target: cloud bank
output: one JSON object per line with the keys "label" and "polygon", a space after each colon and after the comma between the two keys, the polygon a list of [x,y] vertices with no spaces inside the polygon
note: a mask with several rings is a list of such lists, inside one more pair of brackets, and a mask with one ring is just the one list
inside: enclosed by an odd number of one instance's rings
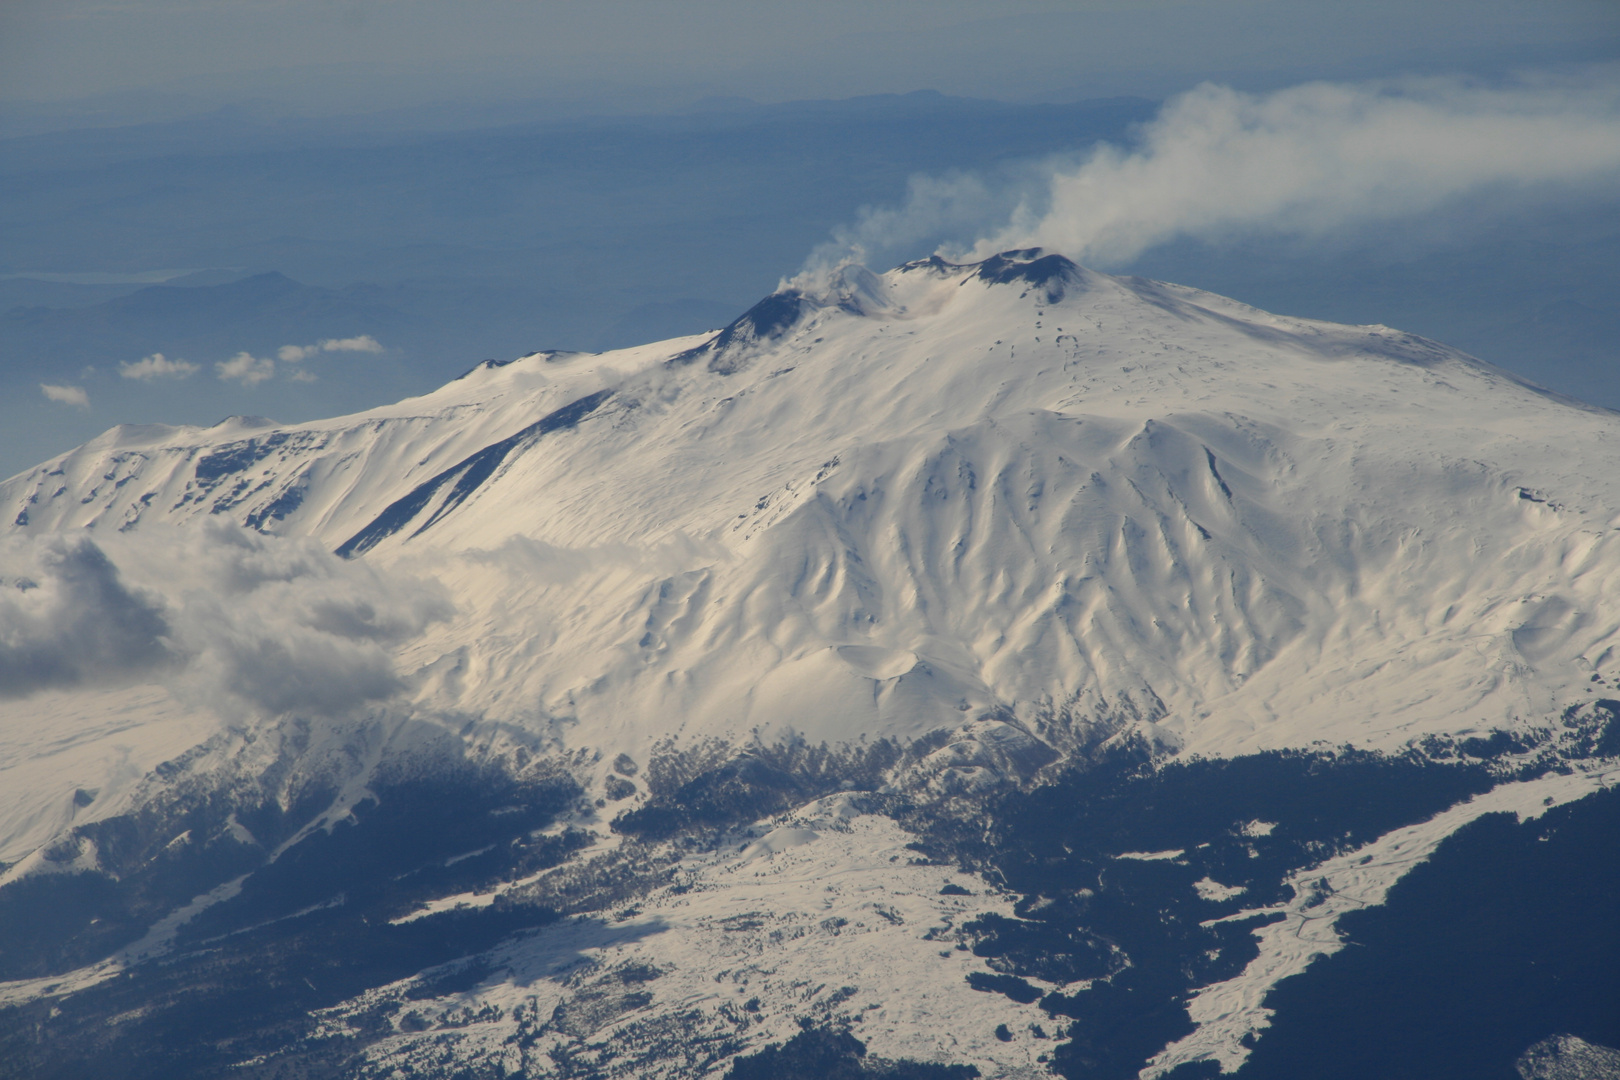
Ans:
{"label": "cloud bank", "polygon": [[394,665],[392,650],[453,611],[440,585],[338,558],[311,541],[263,536],[221,520],[200,528],[161,530],[101,538],[51,536],[0,545],[0,701],[46,690],[157,681],[226,715],[243,712],[335,716],[400,692],[407,684]]}
{"label": "cloud bank", "polygon": [[1185,237],[1214,242],[1259,233],[1313,238],[1375,222],[1409,219],[1471,195],[1502,189],[1525,201],[1582,189],[1612,193],[1620,182],[1620,78],[1611,67],[1577,78],[1524,78],[1507,85],[1488,86],[1460,79],[1427,78],[1351,84],[1313,83],[1257,95],[1207,83],[1169,101],[1129,147],[1102,144],[1080,158],[1055,161],[994,183],[974,176],[914,180],[901,207],[867,211],[814,253],[798,281],[810,281],[841,262],[916,256],[919,239],[943,237],[937,253],[953,259],[982,258],[1001,250],[1039,245],[1094,264],[1118,266],[1154,246]]}

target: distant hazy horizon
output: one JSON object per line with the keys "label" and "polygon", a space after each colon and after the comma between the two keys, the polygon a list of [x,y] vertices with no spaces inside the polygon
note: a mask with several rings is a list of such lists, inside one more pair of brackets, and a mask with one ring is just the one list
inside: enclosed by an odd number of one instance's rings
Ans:
{"label": "distant hazy horizon", "polygon": [[373,115],[376,122],[410,122],[411,115],[457,126],[529,118],[682,110],[706,101],[742,98],[765,104],[933,89],[946,94],[1027,103],[1127,95],[1163,98],[1210,79],[1245,90],[1265,90],[1312,79],[1348,80],[1440,72],[1493,77],[1517,70],[1614,59],[1620,38],[1620,8],[1593,0],[1441,0],[1424,4],[1363,0],[1329,5],[1265,0],[1010,0],[992,6],[966,0],[834,0],[806,6],[745,4],[738,0],[609,0],[593,3],[492,0],[457,5],[428,0],[16,0],[0,12],[0,118],[13,130],[174,119],[233,108],[273,117]]}

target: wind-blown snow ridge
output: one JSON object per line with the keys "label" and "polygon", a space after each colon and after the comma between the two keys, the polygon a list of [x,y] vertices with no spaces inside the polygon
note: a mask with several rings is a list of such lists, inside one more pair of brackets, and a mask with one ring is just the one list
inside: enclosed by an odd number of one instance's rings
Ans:
{"label": "wind-blown snow ridge", "polygon": [[520,728],[563,746],[638,751],[660,738],[800,731],[814,738],[908,737],[982,718],[1062,743],[1128,727],[1161,745],[1220,755],[1321,741],[1393,748],[1429,733],[1544,724],[1603,690],[1615,661],[1620,471],[1611,467],[1620,417],[1549,395],[1451,349],[1395,330],[1279,317],[1198,290],[1092,272],[1035,248],[963,265],[930,258],[879,275],[851,266],[820,287],[784,287],[721,332],[595,356],[539,354],[475,371],[427,396],[348,417],[287,426],[232,421],[214,428],[120,428],[0,485],[0,511],[16,538],[71,531],[134,544],[156,524],[184,526],[215,517],[438,579],[458,611],[391,647],[407,689],[387,707],[490,740]]}

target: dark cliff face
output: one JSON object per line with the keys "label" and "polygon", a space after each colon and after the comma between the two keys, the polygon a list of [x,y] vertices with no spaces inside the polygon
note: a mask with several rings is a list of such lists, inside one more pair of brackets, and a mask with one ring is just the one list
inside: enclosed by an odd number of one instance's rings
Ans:
{"label": "dark cliff face", "polygon": [[1006,251],[991,257],[978,265],[974,278],[992,285],[1018,286],[1041,290],[1047,303],[1057,303],[1083,284],[1086,272],[1076,263],[1060,254],[1048,253],[1039,248]]}
{"label": "dark cliff face", "polygon": [[741,358],[737,354],[751,344],[779,338],[821,305],[795,289],[787,289],[764,298],[706,342],[672,357],[667,363],[674,366],[684,366],[707,357],[709,369],[720,374],[730,374],[742,368]]}
{"label": "dark cliff face", "polygon": [[766,297],[721,332],[721,345],[726,340],[769,340],[778,337],[797,322],[805,312],[807,300],[798,290],[789,290]]}

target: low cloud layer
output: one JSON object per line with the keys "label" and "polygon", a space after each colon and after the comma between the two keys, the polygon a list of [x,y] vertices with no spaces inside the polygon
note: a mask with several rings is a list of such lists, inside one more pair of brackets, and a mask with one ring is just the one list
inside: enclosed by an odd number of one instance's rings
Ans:
{"label": "low cloud layer", "polygon": [[0,548],[0,700],[55,689],[158,681],[225,714],[245,711],[331,716],[395,695],[407,685],[393,663],[392,649],[451,613],[451,606],[438,584],[339,559],[312,542],[263,536],[216,520],[199,529],[161,530],[95,540],[81,536],[16,540]]}
{"label": "low cloud layer", "polygon": [[1375,222],[1409,219],[1470,196],[1505,191],[1525,202],[1583,190],[1612,193],[1620,182],[1620,77],[1610,68],[1575,79],[1525,78],[1506,86],[1436,78],[1353,84],[1312,83],[1256,95],[1208,83],[1169,101],[1129,148],[1104,144],[1083,155],[991,181],[976,176],[915,180],[901,207],[867,211],[814,254],[799,281],[808,282],[844,261],[882,261],[918,255],[917,244],[938,237],[941,255],[977,259],[1010,248],[1041,246],[1102,266],[1120,265],[1154,246],[1185,237],[1214,242],[1256,234],[1319,237]]}

